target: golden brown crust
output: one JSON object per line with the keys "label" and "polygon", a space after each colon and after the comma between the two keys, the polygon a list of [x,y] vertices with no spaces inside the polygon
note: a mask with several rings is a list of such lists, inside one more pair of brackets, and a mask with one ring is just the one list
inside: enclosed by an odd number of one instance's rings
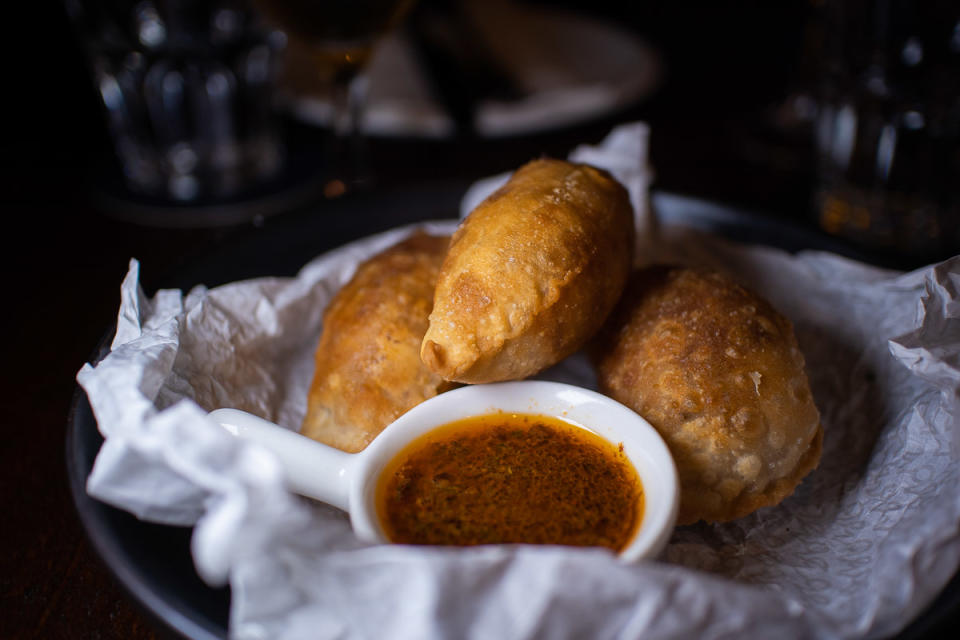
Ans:
{"label": "golden brown crust", "polygon": [[775,505],[792,493],[802,478],[818,464],[822,443],[822,430],[804,369],[804,362],[790,322],[759,297],[718,273],[682,268],[653,267],[639,271],[631,278],[623,297],[597,341],[595,354],[601,390],[638,412],[662,433],[676,461],[681,483],[680,525],[700,520],[723,521],[739,518],[763,506]]}
{"label": "golden brown crust", "polygon": [[526,378],[573,353],[597,330],[617,300],[628,275],[632,258],[633,216],[626,190],[603,170],[546,158],[529,163],[515,172],[508,183],[473,210],[456,231],[438,281],[430,323],[420,355],[427,366],[447,380],[478,383]]}
{"label": "golden brown crust", "polygon": [[323,330],[315,354],[315,372],[308,396],[308,408],[301,431],[304,435],[349,452],[361,451],[386,426],[414,406],[451,386],[422,365],[419,352],[432,304],[435,282],[450,239],[419,233],[375,256],[358,267],[356,274],[335,296],[325,312]]}

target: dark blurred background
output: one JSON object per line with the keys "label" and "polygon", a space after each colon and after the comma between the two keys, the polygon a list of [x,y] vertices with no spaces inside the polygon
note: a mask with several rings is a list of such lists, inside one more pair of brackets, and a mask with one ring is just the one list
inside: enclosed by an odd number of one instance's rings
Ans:
{"label": "dark blurred background", "polygon": [[[790,105],[784,102],[796,91],[813,91],[809,39],[809,20],[817,8],[809,2],[624,2],[559,0],[526,3],[580,11],[635,30],[660,52],[663,69],[661,84],[652,96],[629,110],[559,132],[474,144],[466,154],[460,144],[425,141],[415,163],[395,161],[410,149],[409,140],[374,141],[374,160],[385,169],[377,174],[387,182],[441,179],[509,169],[529,156],[543,151],[564,152],[572,141],[597,141],[614,122],[640,118],[650,123],[654,132],[652,156],[660,188],[751,205],[775,214],[802,217],[807,208],[804,198],[812,169],[808,129],[791,120]],[[95,188],[99,170],[112,159],[109,138],[81,48],[60,3],[17,4],[22,17],[7,21],[9,38],[4,40],[8,115],[0,160],[3,164],[4,201],[38,202],[53,195],[44,186],[64,183],[78,195]],[[422,10],[441,0],[425,0],[417,10]],[[310,137],[301,128],[296,135]]]}
{"label": "dark blurred background", "polygon": [[[648,98],[615,113],[562,129],[524,136],[489,139],[468,136],[440,139],[373,138],[368,145],[379,188],[471,179],[511,169],[539,154],[565,155],[576,143],[597,143],[618,122],[644,119],[652,128],[650,158],[656,177],[654,188],[711,199],[811,225],[811,192],[815,172],[811,122],[800,117],[791,100],[814,91],[815,58],[809,21],[818,8],[808,1],[638,2],[556,0],[530,3],[579,11],[636,31],[659,52],[662,73],[659,87]],[[74,266],[106,267],[114,274],[122,273],[126,260],[120,254],[150,256],[161,250],[186,256],[248,224],[218,226],[177,233],[114,214],[124,206],[107,206],[102,195],[118,192],[119,173],[102,112],[83,52],[61,3],[17,3],[7,24],[3,56],[6,111],[0,153],[0,200],[7,211],[7,224],[22,231],[4,234],[10,244],[6,257],[15,256],[27,237],[33,252],[32,273],[56,270],[67,255]],[[283,121],[296,172],[324,171],[318,150],[327,133],[286,116]],[[101,247],[127,244],[127,250],[110,259]],[[445,0],[424,0],[420,10]],[[156,240],[169,236],[176,244]],[[55,281],[51,272],[42,280]]]}

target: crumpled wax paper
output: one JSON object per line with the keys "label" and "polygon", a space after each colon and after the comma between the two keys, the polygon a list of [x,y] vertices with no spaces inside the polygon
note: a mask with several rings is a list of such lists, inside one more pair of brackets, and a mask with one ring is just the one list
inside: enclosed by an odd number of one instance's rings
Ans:
{"label": "crumpled wax paper", "polygon": [[[816,251],[792,255],[766,247],[737,245],[678,224],[641,226],[639,260],[709,264],[730,273],[772,301],[794,324],[825,430],[822,461],[788,500],[729,524],[680,526],[660,559],[626,565],[604,550],[533,546],[437,548],[361,544],[353,537],[345,513],[286,493],[278,463],[265,450],[233,439],[205,416],[209,409],[237,406],[294,429],[301,423],[323,308],[359,262],[404,237],[412,226],[358,241],[314,259],[293,279],[265,278],[187,292],[163,290],[147,298],[139,287],[136,260],[123,283],[117,334],[109,354],[95,366],[85,365],[77,376],[89,398],[105,440],[88,481],[89,494],[150,521],[195,526],[191,547],[197,571],[211,584],[231,584],[230,635],[235,638],[658,638],[854,638],[887,636],[902,628],[931,602],[960,565],[960,257],[908,273],[889,272]],[[598,147],[577,150],[627,181],[642,212],[649,173],[644,164],[647,129],[640,124],[616,130]],[[541,376],[594,386],[593,374],[582,355],[576,355]],[[456,221],[424,224],[429,231],[450,232]]]}

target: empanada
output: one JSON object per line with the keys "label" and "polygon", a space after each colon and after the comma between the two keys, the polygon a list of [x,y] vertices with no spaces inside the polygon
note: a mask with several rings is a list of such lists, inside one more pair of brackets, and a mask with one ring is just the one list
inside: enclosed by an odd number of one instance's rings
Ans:
{"label": "empanada", "polygon": [[768,303],[719,273],[685,268],[651,267],[635,273],[621,300],[597,340],[595,353],[600,389],[646,418],[664,437],[677,463],[681,487],[679,524],[707,521],[726,521],[746,515],[760,507],[776,504],[792,493],[803,477],[819,463],[823,434],[792,325]]}
{"label": "empanada", "polygon": [[429,325],[420,355],[427,366],[446,380],[479,383],[526,378],[574,353],[600,326],[619,297],[631,267],[634,233],[633,213],[626,190],[605,171],[585,165],[543,158],[519,168],[508,182],[471,212],[455,232],[439,277]]}
{"label": "empanada", "polygon": [[304,435],[348,452],[361,451],[386,426],[415,405],[449,388],[450,384],[424,366],[419,353],[433,301],[434,286],[450,239],[419,233],[375,256],[358,267],[354,276],[334,297],[324,314],[323,330],[315,354],[315,370],[308,397],[308,407],[301,431]]}

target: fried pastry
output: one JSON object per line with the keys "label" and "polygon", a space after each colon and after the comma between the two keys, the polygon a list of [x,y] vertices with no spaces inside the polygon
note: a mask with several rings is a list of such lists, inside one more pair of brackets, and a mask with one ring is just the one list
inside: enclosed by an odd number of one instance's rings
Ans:
{"label": "fried pastry", "polygon": [[600,389],[645,417],[664,437],[676,461],[681,484],[680,525],[701,521],[726,521],[746,515],[761,507],[777,504],[792,493],[803,477],[819,463],[823,434],[792,325],[767,302],[719,273],[678,267],[651,267],[633,274],[622,299],[596,340],[595,358]]}
{"label": "fried pastry", "polygon": [[471,212],[455,232],[437,284],[433,310],[421,350],[423,363],[446,380],[480,383],[526,378],[573,353],[599,328],[620,295],[631,267],[634,232],[632,209],[625,189],[605,171],[585,165],[543,158],[519,168],[508,182]]}
{"label": "fried pastry", "polygon": [[434,286],[450,239],[419,233],[375,256],[359,266],[354,276],[334,297],[324,314],[323,330],[315,354],[315,370],[308,396],[308,409],[301,430],[304,435],[348,452],[361,451],[385,427],[410,408],[451,386],[423,365],[419,353],[433,301]]}

